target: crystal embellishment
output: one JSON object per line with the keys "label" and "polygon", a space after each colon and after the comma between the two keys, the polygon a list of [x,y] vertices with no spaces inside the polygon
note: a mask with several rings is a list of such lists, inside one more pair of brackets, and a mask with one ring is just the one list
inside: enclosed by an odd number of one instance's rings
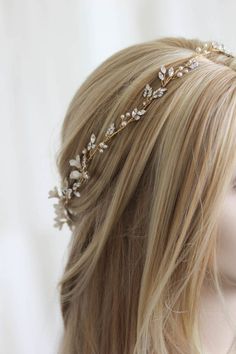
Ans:
{"label": "crystal embellishment", "polygon": [[139,110],[138,109],[138,108],[134,108],[134,110],[132,112],[132,116],[135,120],[139,120],[144,113],[145,115],[146,110],[145,109]]}

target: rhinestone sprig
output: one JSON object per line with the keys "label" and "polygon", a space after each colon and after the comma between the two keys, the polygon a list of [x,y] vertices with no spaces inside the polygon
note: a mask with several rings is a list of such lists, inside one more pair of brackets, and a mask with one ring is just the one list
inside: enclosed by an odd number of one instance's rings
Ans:
{"label": "rhinestone sprig", "polygon": [[231,57],[235,57],[232,53],[225,49],[224,45],[217,42],[207,42],[201,47],[197,47],[196,50],[197,55],[193,56],[183,64],[175,68],[172,66],[168,68],[164,65],[161,66],[156,78],[161,80],[161,85],[159,88],[155,89],[148,84],[146,84],[142,95],[145,99],[142,103],[142,107],[135,107],[131,110],[120,116],[121,121],[116,128],[115,121],[111,123],[105,132],[104,140],[99,143],[96,142],[96,137],[94,133],[91,134],[90,139],[86,147],[82,151],[81,155],[78,153],[74,159],[69,160],[69,164],[73,168],[69,175],[69,177],[64,179],[60,191],[55,185],[54,189],[49,191],[48,198],[59,198],[58,204],[53,204],[56,214],[54,227],[61,229],[64,223],[67,223],[70,229],[73,230],[73,222],[72,218],[73,213],[69,207],[69,202],[72,197],[80,197],[81,195],[79,190],[82,184],[88,181],[90,177],[88,170],[89,163],[97,151],[103,153],[108,147],[108,141],[116,135],[132,122],[141,120],[146,113],[147,109],[151,102],[162,97],[167,91],[167,84],[172,80],[183,77],[185,74],[199,66],[199,64],[196,58],[202,55],[206,55],[213,51],[220,52]]}
{"label": "rhinestone sprig", "polygon": [[204,55],[207,54],[212,51],[220,52],[225,55],[231,57],[235,57],[234,53],[228,49],[227,49],[223,43],[215,42],[217,41],[211,41],[213,42],[208,42],[204,43],[203,47],[198,47],[196,48],[196,52]]}

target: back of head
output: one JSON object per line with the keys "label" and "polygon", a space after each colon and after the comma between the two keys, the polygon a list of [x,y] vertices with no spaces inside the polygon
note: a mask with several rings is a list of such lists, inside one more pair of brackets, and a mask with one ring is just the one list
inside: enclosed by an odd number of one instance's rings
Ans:
{"label": "back of head", "polygon": [[[90,166],[90,178],[82,190],[80,198],[71,199],[71,209],[76,212],[73,219],[74,227],[69,248],[69,255],[64,274],[60,282],[61,307],[65,328],[60,350],[64,354],[141,354],[146,353],[167,354],[200,353],[197,328],[199,297],[201,286],[208,271],[214,271],[214,261],[219,207],[229,182],[236,159],[236,59],[221,53],[213,52],[206,57],[199,57],[199,67],[180,78],[171,82],[165,95],[151,104],[143,118],[127,127],[111,141],[108,149],[94,158]],[[68,175],[70,168],[68,161],[82,151],[93,132],[100,142],[109,124],[120,121],[120,116],[134,107],[140,107],[142,92],[147,82],[153,87],[160,87],[160,80],[157,74],[161,66],[177,67],[194,55],[196,47],[204,45],[201,40],[170,37],[133,45],[119,51],[106,60],[93,71],[82,84],[71,101],[62,128],[60,150],[57,157],[57,164],[62,180]]]}

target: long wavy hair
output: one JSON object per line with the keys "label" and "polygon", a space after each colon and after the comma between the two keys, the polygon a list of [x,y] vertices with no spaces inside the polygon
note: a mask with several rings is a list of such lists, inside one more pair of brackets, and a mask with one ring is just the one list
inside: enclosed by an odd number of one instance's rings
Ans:
{"label": "long wavy hair", "polygon": [[[90,178],[81,192],[81,196],[71,201],[71,208],[77,212],[68,248],[68,258],[58,285],[64,328],[59,351],[63,354],[180,354],[201,353],[199,330],[199,302],[201,290],[207,276],[212,279],[217,291],[221,291],[221,279],[217,267],[216,252],[219,211],[236,163],[236,59],[217,53],[212,53],[206,57],[198,58],[199,66],[182,77],[171,82],[165,95],[151,104],[145,116],[139,121],[129,125],[113,139],[107,150],[95,157],[89,166]],[[178,66],[196,53],[195,48],[204,44],[201,40],[178,37],[166,37],[133,45],[118,51],[103,62],[89,75],[76,92],[69,106],[62,126],[60,147],[56,157],[57,167],[62,180],[68,175],[70,167],[68,161],[80,153],[87,144],[92,132],[101,141],[108,126],[112,123],[120,120],[120,115],[142,103],[142,93],[146,83],[158,88],[160,84],[157,74],[161,65]]]}

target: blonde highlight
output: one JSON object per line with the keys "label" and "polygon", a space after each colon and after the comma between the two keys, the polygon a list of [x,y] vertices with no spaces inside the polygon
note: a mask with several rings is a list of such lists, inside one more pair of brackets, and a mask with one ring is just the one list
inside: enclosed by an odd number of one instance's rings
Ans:
{"label": "blonde highlight", "polygon": [[[206,276],[210,275],[219,291],[220,286],[215,265],[215,248],[219,208],[231,176],[233,165],[236,160],[236,59],[214,51],[206,58],[199,58],[199,67],[171,85],[164,97],[153,103],[142,123],[124,131],[121,138],[114,140],[109,148],[109,153],[91,163],[91,178],[86,185],[80,198],[72,201],[72,208],[76,211],[75,224],[68,249],[69,253],[63,276],[58,284],[64,325],[64,332],[60,347],[60,354],[144,354],[197,354],[201,353],[198,329],[198,311],[200,291]],[[91,73],[75,94],[69,107],[62,128],[60,150],[57,157],[57,166],[62,180],[69,174],[68,160],[82,149],[93,131],[101,132],[118,116],[140,102],[140,93],[145,83],[154,81],[154,75],[163,62],[172,65],[178,65],[186,60],[202,42],[197,39],[167,37],[134,45],[115,53]]]}

